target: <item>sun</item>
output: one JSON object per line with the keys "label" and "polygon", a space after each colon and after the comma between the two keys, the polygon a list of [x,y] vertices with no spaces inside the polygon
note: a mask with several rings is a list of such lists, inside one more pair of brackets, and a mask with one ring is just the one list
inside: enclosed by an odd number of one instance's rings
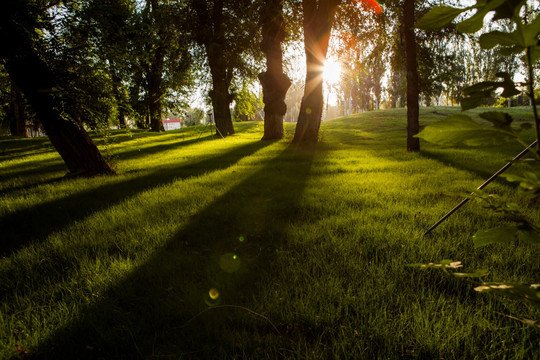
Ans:
{"label": "sun", "polygon": [[340,80],[341,74],[341,67],[340,63],[334,60],[335,59],[328,58],[324,66],[323,73],[324,81],[329,84],[335,84]]}

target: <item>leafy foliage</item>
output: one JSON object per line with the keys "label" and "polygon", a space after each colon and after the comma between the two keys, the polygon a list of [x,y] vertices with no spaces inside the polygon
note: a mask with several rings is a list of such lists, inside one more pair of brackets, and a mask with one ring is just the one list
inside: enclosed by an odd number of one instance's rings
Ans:
{"label": "leafy foliage", "polygon": [[[471,33],[480,30],[487,12],[495,11],[494,20],[509,19],[514,23],[516,29],[505,32],[497,30],[479,36],[479,45],[484,49],[490,49],[501,46],[501,53],[511,56],[526,51],[526,56],[522,58],[527,62],[529,73],[528,82],[536,127],[537,143],[540,136],[540,124],[536,110],[534,94],[534,74],[532,66],[538,58],[540,39],[540,15],[531,21],[523,20],[520,13],[526,5],[526,1],[479,0],[475,5],[461,9],[445,6],[435,7],[416,23],[418,27],[428,30],[439,29],[451,23],[457,16],[469,10],[476,9],[475,14],[459,23],[456,28],[462,32]],[[522,128],[531,128],[529,123],[517,130],[511,127],[512,117],[506,113],[489,111],[483,113],[479,116],[493,125],[489,126],[481,124],[464,114],[456,115],[426,127],[418,136],[426,140],[446,145],[464,144],[469,145],[495,145],[502,142],[515,139],[526,145],[517,135]],[[496,243],[506,243],[517,240],[524,243],[540,245],[540,228],[531,222],[516,203],[502,203],[497,196],[478,191],[471,196],[480,200],[484,207],[502,215],[513,224],[478,231],[473,237],[474,244],[477,248]],[[501,96],[510,97],[519,93],[510,75],[504,71],[496,74],[503,81],[484,81],[470,86],[464,90],[464,97],[461,102],[462,111],[482,105],[484,99],[500,88],[504,89]],[[474,289],[480,292],[491,292],[526,301],[535,308],[540,308],[540,293],[538,285],[505,283],[482,283]],[[508,181],[519,182],[520,194],[530,197],[532,201],[537,201],[540,193],[540,182],[538,178],[538,167],[540,160],[540,143],[534,164],[536,172],[526,172],[522,175],[506,175]],[[440,268],[446,271],[449,263],[446,261],[439,264],[414,264],[422,268]],[[531,320],[517,319],[529,325],[539,328],[536,322]],[[452,275],[460,276],[458,272]]]}
{"label": "leafy foliage", "polygon": [[417,136],[425,140],[443,145],[458,145],[460,144],[472,146],[487,145],[494,145],[502,141],[506,141],[517,138],[517,136],[509,125],[501,126],[495,121],[493,126],[485,126],[473,120],[470,116],[463,114],[458,114],[437,122],[425,127]]}

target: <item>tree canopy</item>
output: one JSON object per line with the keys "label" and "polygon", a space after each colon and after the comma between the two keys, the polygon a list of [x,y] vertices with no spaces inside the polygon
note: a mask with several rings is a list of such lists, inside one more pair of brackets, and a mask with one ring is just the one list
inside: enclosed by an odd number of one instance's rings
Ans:
{"label": "tree canopy", "polygon": [[[218,132],[223,136],[234,134],[234,120],[253,117],[254,99],[263,98],[265,119],[265,139],[283,138],[283,121],[289,110],[297,124],[293,142],[316,142],[324,106],[329,107],[329,93],[335,98],[337,113],[344,114],[407,105],[409,113],[409,150],[419,148],[414,137],[419,127],[414,105],[455,104],[461,100],[464,88],[476,81],[492,81],[501,70],[515,77],[523,76],[525,69],[517,56],[501,59],[501,49],[483,49],[472,45],[483,32],[506,26],[510,32],[509,23],[489,23],[484,31],[461,33],[452,24],[436,31],[413,30],[414,24],[430,7],[426,1],[373,0],[241,0],[78,0],[50,1],[25,0],[16,5],[12,0],[3,4],[5,23],[1,26],[3,50],[1,54],[0,89],[2,128],[15,135],[24,136],[28,123],[48,123],[36,108],[35,100],[13,70],[16,60],[30,54],[45,67],[54,96],[49,96],[62,110],[59,116],[67,118],[81,130],[133,126],[159,131],[163,129],[162,121],[165,113],[184,113],[184,109],[201,108],[213,114]],[[323,86],[323,76],[329,58],[340,67],[331,85]],[[304,58],[303,73],[291,73],[290,60],[293,52],[295,57]],[[192,94],[198,91],[205,94],[206,101],[195,103]],[[13,42],[15,31],[26,32],[26,38],[18,43]],[[40,90],[42,86],[35,76],[33,87]]]}

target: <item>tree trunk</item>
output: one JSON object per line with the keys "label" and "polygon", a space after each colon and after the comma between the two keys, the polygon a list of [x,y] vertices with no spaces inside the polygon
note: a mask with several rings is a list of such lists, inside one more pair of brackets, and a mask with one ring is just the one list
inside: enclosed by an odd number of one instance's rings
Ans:
{"label": "tree trunk", "polygon": [[334,19],[336,8],[340,4],[341,0],[303,0],[302,2],[304,17],[303,25],[304,29],[304,41],[306,57],[306,75],[304,95],[302,99],[298,120],[293,141],[294,143],[309,142],[317,142],[321,120],[323,105],[323,69],[325,62],[328,48],[330,33]]}
{"label": "tree trunk", "polygon": [[149,68],[149,72],[147,74],[147,93],[149,101],[148,106],[150,121],[150,125],[151,131],[159,132],[160,131],[164,131],[162,120],[162,79],[164,56],[163,48],[160,46],[156,51],[153,61]]}
{"label": "tree trunk", "polygon": [[212,8],[208,9],[209,2],[202,0],[192,0],[192,5],[195,10],[200,25],[196,35],[199,43],[203,44],[207,54],[212,80],[213,88],[210,92],[213,109],[216,128],[220,135],[224,137],[235,133],[230,112],[230,105],[232,101],[232,97],[229,92],[229,88],[231,77],[227,72],[227,69],[224,52],[225,36],[223,22],[224,0],[216,0],[211,2]]}
{"label": "tree trunk", "polygon": [[221,136],[224,137],[235,133],[230,110],[230,105],[232,101],[232,97],[229,93],[229,83],[227,80],[227,74],[223,59],[223,55],[222,46],[217,44],[211,44],[207,51],[212,78],[213,88],[210,93],[214,114],[214,118],[216,129]]}
{"label": "tree trunk", "polygon": [[407,151],[419,151],[420,147],[419,138],[414,137],[419,131],[419,91],[417,65],[416,52],[416,39],[414,31],[415,17],[415,0],[404,0],[403,9],[403,22],[405,38],[406,65],[407,69]]}
{"label": "tree trunk", "polygon": [[10,111],[10,129],[11,135],[25,137],[27,136],[26,131],[26,116],[24,107],[24,103],[21,92],[15,83],[11,80],[11,88]]}
{"label": "tree trunk", "polygon": [[264,134],[262,140],[282,139],[284,134],[283,125],[283,118],[286,113],[287,106],[284,100],[287,92],[291,84],[291,80],[283,73],[282,62],[283,57],[281,47],[281,43],[286,36],[284,20],[282,14],[282,4],[283,0],[268,0],[262,12],[263,20],[261,49],[266,56],[267,71],[262,73],[258,76],[263,89],[263,101],[265,105],[264,110],[265,114],[264,123]]}
{"label": "tree trunk", "polygon": [[31,32],[21,24],[27,24],[27,19],[20,19],[29,13],[28,5],[18,0],[3,0],[0,9],[0,57],[5,58],[5,67],[10,77],[23,93],[40,120],[51,142],[63,159],[71,175],[84,176],[92,176],[100,174],[110,174],[115,173],[104,159],[95,145],[81,125],[65,119],[66,115],[60,111],[63,107],[54,73],[49,69],[44,61],[40,58],[30,37]]}
{"label": "tree trunk", "polygon": [[117,107],[117,118],[120,128],[126,128],[125,115],[125,101],[122,95],[122,84],[120,78],[117,74],[112,61],[111,62],[111,75],[113,94]]}

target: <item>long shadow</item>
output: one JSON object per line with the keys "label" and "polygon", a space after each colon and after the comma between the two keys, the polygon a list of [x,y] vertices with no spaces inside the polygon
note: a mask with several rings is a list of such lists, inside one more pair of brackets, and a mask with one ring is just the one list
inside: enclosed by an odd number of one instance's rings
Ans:
{"label": "long shadow", "polygon": [[[216,358],[224,348],[234,351],[234,344],[228,342],[230,329],[249,334],[252,330],[262,334],[274,334],[276,330],[271,323],[239,307],[247,305],[265,285],[261,280],[271,278],[276,250],[287,241],[287,225],[299,215],[298,206],[315,154],[289,148],[212,203],[192,218],[186,226],[168,240],[167,244],[128,276],[108,290],[98,303],[85,309],[76,320],[59,330],[39,345],[38,352],[43,359],[74,359],[193,358]],[[226,304],[238,306],[226,308]]]}
{"label": "long shadow", "polygon": [[4,256],[26,245],[32,241],[40,241],[46,239],[48,235],[72,222],[80,220],[97,211],[105,209],[139,193],[168,183],[175,180],[198,176],[208,172],[227,168],[247,156],[268,145],[268,142],[257,141],[246,145],[239,146],[216,157],[206,158],[198,162],[180,166],[170,166],[158,168],[147,175],[128,177],[123,181],[118,181],[92,189],[76,193],[70,196],[45,202],[27,209],[14,212],[0,218],[0,227],[2,231],[0,247],[0,256]]}
{"label": "long shadow", "polygon": [[[426,158],[437,161],[444,165],[454,167],[476,175],[481,178],[486,179],[506,164],[511,159],[521,151],[524,149],[518,145],[511,147],[516,150],[512,152],[505,157],[501,154],[501,161],[495,165],[492,165],[488,167],[484,164],[469,160],[456,158],[455,154],[453,154],[451,150],[445,151],[440,151],[421,150],[420,155]],[[496,180],[509,186],[509,183],[500,178]],[[482,151],[492,151],[483,149]]]}
{"label": "long shadow", "polygon": [[0,162],[4,158],[10,158],[15,156],[22,157],[39,153],[54,152],[55,150],[49,141],[48,137],[42,137],[40,138],[16,138],[0,139]]}
{"label": "long shadow", "polygon": [[181,146],[186,146],[194,144],[205,141],[211,140],[216,137],[209,135],[200,138],[196,138],[187,140],[178,139],[171,143],[164,144],[160,144],[152,146],[144,147],[144,151],[135,150],[125,151],[121,151],[115,152],[115,156],[121,159],[134,159],[143,156],[147,156],[166,151],[176,149]]}
{"label": "long shadow", "polygon": [[[21,190],[27,190],[31,188],[53,182],[61,181],[64,177],[64,173],[58,177],[58,173],[67,171],[66,166],[59,157],[46,160],[37,160],[29,162],[25,164],[25,170],[18,169],[20,165],[16,164],[4,169],[0,174],[0,183],[6,179],[13,175],[23,179],[28,178],[32,178],[39,175],[41,178],[49,177],[51,178],[44,181],[35,181],[26,183],[16,186],[10,186],[0,189],[0,195]],[[179,147],[188,146],[199,142],[211,140],[213,136],[206,136],[199,139],[179,140],[172,143],[154,145],[152,146],[145,146],[143,150],[118,151],[114,153],[115,157],[122,160],[126,160],[153,155],[170,150],[178,149]],[[9,176],[4,174],[9,172]],[[54,150],[49,151],[54,153]]]}

